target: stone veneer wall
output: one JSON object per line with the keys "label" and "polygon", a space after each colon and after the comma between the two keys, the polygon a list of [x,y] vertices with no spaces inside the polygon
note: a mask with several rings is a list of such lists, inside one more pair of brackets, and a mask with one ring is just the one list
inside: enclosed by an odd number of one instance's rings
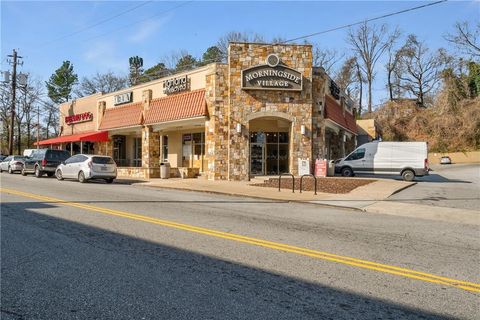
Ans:
{"label": "stone veneer wall", "polygon": [[151,126],[145,126],[142,130],[142,168],[146,169],[146,178],[156,178],[160,177],[160,133],[153,131]]}
{"label": "stone veneer wall", "polygon": [[313,161],[311,161],[312,165],[315,161],[315,159],[323,159],[326,157],[325,142],[325,123],[324,116],[325,94],[325,75],[314,74],[312,84],[312,94],[313,98],[312,113],[312,151]]}
{"label": "stone veneer wall", "polygon": [[150,173],[149,172],[148,168],[136,167],[118,167],[117,170],[117,176],[118,178],[125,177],[132,178],[149,179],[148,174]]}
{"label": "stone veneer wall", "polygon": [[205,157],[208,162],[207,177],[210,180],[226,180],[228,176],[228,116],[227,112],[228,94],[228,66],[224,64],[215,64],[211,73],[207,74],[206,79],[206,100],[209,117],[205,124]]}
{"label": "stone veneer wall", "polygon": [[[292,120],[290,135],[290,157],[289,162],[290,172],[296,175],[298,170],[298,158],[305,158],[312,159],[311,131],[312,133],[312,49],[310,45],[275,45],[244,43],[231,43],[229,47],[229,106],[228,113],[230,117],[228,124],[229,128],[228,141],[229,168],[228,180],[249,180],[249,119],[254,118],[256,113],[264,116],[284,114],[286,119]],[[301,92],[273,90],[241,90],[241,71],[247,68],[265,63],[266,57],[272,53],[277,53],[283,64],[300,72],[303,76],[303,88]],[[236,133],[237,122],[242,125],[242,133]],[[300,127],[305,124],[307,134],[302,136]]]}

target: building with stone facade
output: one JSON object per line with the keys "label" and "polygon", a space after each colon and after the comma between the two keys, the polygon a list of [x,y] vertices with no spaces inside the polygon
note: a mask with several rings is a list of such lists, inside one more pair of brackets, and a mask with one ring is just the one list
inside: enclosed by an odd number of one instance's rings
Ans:
{"label": "building with stone facade", "polygon": [[167,162],[171,165],[171,176],[192,176],[201,175],[212,180],[248,180],[253,176],[286,173],[298,174],[300,160],[307,160],[312,164],[315,159],[334,159],[342,156],[355,148],[357,129],[354,115],[355,109],[350,99],[343,94],[322,68],[312,67],[312,47],[308,45],[262,44],[254,43],[230,43],[227,63],[215,63],[108,94],[97,94],[60,105],[62,136],[40,142],[40,144],[66,148],[72,152],[90,152],[112,156],[118,165],[119,175],[144,178],[160,177],[160,163]]}

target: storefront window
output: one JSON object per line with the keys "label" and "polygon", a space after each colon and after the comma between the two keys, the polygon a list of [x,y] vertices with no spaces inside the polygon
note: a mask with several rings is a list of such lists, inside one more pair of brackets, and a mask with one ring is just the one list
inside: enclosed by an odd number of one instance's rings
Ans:
{"label": "storefront window", "polygon": [[164,162],[168,162],[168,136],[166,135],[163,136],[162,147],[162,157],[163,157],[162,161]]}
{"label": "storefront window", "polygon": [[186,167],[198,168],[203,172],[205,165],[204,161],[205,149],[205,133],[190,133],[182,135],[182,154],[183,166]]}
{"label": "storefront window", "polygon": [[133,166],[136,167],[141,167],[142,165],[142,147],[141,138],[135,138],[134,141],[134,153]]}
{"label": "storefront window", "polygon": [[113,156],[114,160],[118,166],[128,166],[128,162],[126,158],[126,136],[120,135],[116,135],[112,137],[113,141]]}

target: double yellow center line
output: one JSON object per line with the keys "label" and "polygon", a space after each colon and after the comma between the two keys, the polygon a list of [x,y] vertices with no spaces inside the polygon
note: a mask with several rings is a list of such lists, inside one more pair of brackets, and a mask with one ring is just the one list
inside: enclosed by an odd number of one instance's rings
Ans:
{"label": "double yellow center line", "polygon": [[210,236],[229,240],[280,251],[287,252],[318,259],[340,263],[346,265],[362,268],[399,276],[456,288],[472,292],[480,293],[480,284],[448,278],[410,269],[393,266],[329,253],[260,239],[195,226],[191,225],[178,223],[173,221],[159,219],[137,214],[78,203],[19,191],[5,188],[1,188],[0,192],[6,193],[47,202],[56,203],[67,206],[73,207],[104,214],[140,221],[162,226]]}

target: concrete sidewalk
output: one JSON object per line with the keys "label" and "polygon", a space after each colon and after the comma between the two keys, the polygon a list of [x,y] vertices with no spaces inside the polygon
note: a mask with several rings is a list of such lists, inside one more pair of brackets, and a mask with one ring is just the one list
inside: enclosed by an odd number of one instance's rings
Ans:
{"label": "concrete sidewalk", "polygon": [[364,186],[359,187],[346,194],[319,193],[315,196],[312,191],[305,191],[301,193],[297,189],[293,194],[291,190],[283,189],[279,192],[277,188],[251,186],[252,182],[238,181],[213,181],[202,179],[185,179],[176,178],[172,179],[152,179],[148,181],[137,181],[133,184],[142,186],[189,191],[213,193],[236,196],[295,202],[301,202],[321,205],[359,210],[369,213],[393,215],[464,224],[480,225],[480,211],[406,203],[388,198],[392,195],[417,183],[407,182],[389,179],[380,179]]}
{"label": "concrete sidewalk", "polygon": [[176,178],[172,179],[154,179],[136,184],[152,187],[165,188],[193,191],[216,193],[229,195],[287,201],[296,201],[360,209],[380,200],[384,200],[394,193],[415,184],[410,182],[381,179],[364,186],[359,187],[346,194],[317,193],[315,196],[313,191],[304,191],[301,193],[297,189],[293,194],[291,190],[283,189],[279,192],[277,188],[251,186],[252,182],[244,181],[213,181],[202,179],[183,179]]}

